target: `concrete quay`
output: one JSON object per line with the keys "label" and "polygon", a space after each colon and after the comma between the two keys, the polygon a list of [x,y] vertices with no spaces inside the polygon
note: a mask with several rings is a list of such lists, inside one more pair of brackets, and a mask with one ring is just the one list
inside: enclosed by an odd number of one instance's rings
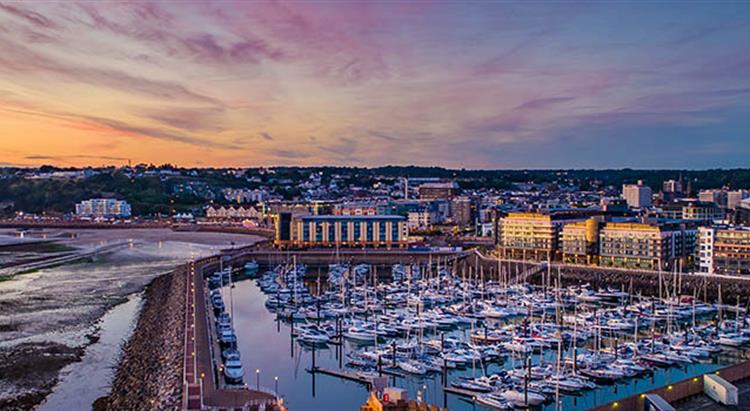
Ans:
{"label": "concrete quay", "polygon": [[183,410],[284,410],[283,405],[274,393],[267,389],[253,390],[247,386],[241,387],[228,386],[222,383],[222,374],[219,370],[221,355],[215,343],[216,339],[213,333],[213,314],[208,304],[208,291],[205,277],[220,267],[219,257],[211,257],[189,263],[186,271],[190,286],[186,295],[187,305],[184,352],[185,387],[183,399]]}

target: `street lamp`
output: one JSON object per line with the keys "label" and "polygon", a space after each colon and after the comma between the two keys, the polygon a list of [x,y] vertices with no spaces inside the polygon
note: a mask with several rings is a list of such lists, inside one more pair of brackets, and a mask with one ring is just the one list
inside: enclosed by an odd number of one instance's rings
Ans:
{"label": "street lamp", "polygon": [[277,396],[279,395],[278,390],[278,380],[279,380],[278,376],[276,376],[274,377],[275,383],[275,391]]}
{"label": "street lamp", "polygon": [[260,370],[258,369],[256,369],[256,388],[259,392],[259,376]]}

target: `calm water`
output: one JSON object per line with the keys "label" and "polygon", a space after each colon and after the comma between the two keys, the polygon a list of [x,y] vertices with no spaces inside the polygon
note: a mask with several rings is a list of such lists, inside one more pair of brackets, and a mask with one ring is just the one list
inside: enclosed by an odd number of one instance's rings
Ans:
{"label": "calm water", "polygon": [[[312,351],[290,340],[290,325],[276,322],[276,316],[265,308],[266,297],[252,279],[235,282],[235,289],[223,288],[226,303],[232,293],[234,321],[246,376],[245,381],[249,386],[255,386],[257,368],[260,385],[274,389],[274,377],[278,377],[278,390],[291,410],[344,410],[349,411],[358,409],[366,401],[368,393],[363,385],[320,374],[314,377],[305,370],[312,366]],[[706,363],[690,364],[683,368],[656,369],[653,375],[638,379],[629,379],[617,384],[585,392],[580,396],[562,396],[562,410],[582,410],[714,370],[735,361],[731,356],[723,355]],[[409,398],[416,398],[418,389],[422,391],[428,402],[448,407],[452,411],[482,409],[480,405],[473,406],[471,402],[449,394],[444,401],[440,374],[421,378],[395,379],[395,385],[409,390]],[[315,349],[317,366],[339,370],[335,345],[327,349]],[[481,375],[481,369],[454,370],[449,373],[449,381],[458,376]],[[492,364],[486,369],[489,373],[505,368],[512,368],[513,362],[509,358],[503,365]],[[545,361],[554,362],[555,353],[548,353]],[[555,410],[555,404],[545,405],[544,410]],[[348,353],[353,347],[347,343],[343,348]],[[534,355],[534,364],[538,363],[540,356]]]}

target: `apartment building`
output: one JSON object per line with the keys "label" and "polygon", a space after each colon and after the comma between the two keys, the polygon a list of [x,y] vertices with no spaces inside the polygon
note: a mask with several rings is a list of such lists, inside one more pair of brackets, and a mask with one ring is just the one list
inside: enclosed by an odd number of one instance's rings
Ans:
{"label": "apartment building", "polygon": [[698,232],[698,238],[696,250],[699,271],[705,273],[731,275],[750,274],[750,227],[739,227],[719,226],[717,227],[701,227]]}
{"label": "apartment building", "polygon": [[561,231],[560,237],[562,254],[562,259],[564,263],[593,265],[598,264],[599,227],[603,223],[595,218],[591,218],[587,220],[566,224]]}
{"label": "apartment building", "polygon": [[85,200],[75,205],[75,213],[77,217],[82,218],[129,218],[131,215],[131,207],[129,203],[120,200],[99,198],[100,199],[93,199]]}
{"label": "apartment building", "polygon": [[512,212],[500,219],[498,226],[498,252],[502,258],[538,261],[555,260],[559,259],[559,234],[565,224],[582,220],[585,216],[575,214],[557,213]]}
{"label": "apartment building", "polygon": [[608,222],[599,229],[598,261],[600,266],[636,269],[659,270],[670,270],[677,266],[686,267],[691,263],[691,259],[695,245],[696,229],[691,225],[684,223],[633,222],[623,223]]}

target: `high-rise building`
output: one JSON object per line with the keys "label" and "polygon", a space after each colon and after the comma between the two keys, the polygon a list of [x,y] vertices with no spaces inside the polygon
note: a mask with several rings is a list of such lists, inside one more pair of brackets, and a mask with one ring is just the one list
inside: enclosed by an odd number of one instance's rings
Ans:
{"label": "high-rise building", "polygon": [[75,211],[77,217],[84,218],[127,218],[131,216],[131,206],[127,202],[114,199],[101,199],[95,199],[85,200],[75,205]]}
{"label": "high-rise building", "polygon": [[726,205],[728,209],[735,210],[741,201],[745,199],[750,198],[750,190],[745,190],[739,189],[741,190],[735,190],[727,192],[727,203]]}
{"label": "high-rise building", "polygon": [[664,181],[662,191],[666,193],[682,193],[682,182],[678,180],[670,179],[671,180]]}
{"label": "high-rise building", "polygon": [[700,227],[697,245],[697,253],[699,272],[715,274],[750,274],[750,227]]}
{"label": "high-rise building", "polygon": [[628,206],[632,208],[647,208],[651,206],[652,194],[651,188],[643,184],[643,181],[639,180],[637,184],[623,184],[623,196],[627,202]]}

